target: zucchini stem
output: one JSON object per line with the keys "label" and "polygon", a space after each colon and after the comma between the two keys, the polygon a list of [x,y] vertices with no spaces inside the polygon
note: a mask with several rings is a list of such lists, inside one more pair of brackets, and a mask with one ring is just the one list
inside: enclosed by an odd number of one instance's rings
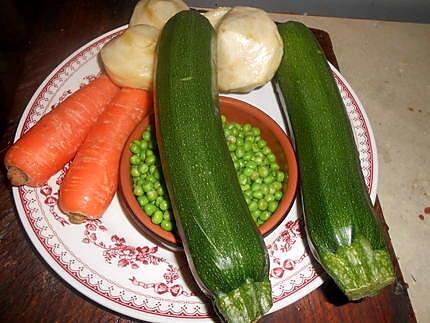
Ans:
{"label": "zucchini stem", "polygon": [[217,310],[222,316],[226,322],[243,323],[255,322],[268,311],[272,306],[272,297],[271,284],[268,278],[266,278],[261,282],[253,282],[252,280],[248,280],[238,288],[228,293],[221,293],[215,296],[214,302]]}
{"label": "zucchini stem", "polygon": [[367,296],[374,296],[383,288],[393,283],[395,276],[390,257],[386,249],[381,249],[373,250],[369,241],[361,235],[357,235],[350,246],[340,246],[335,253],[329,252],[323,252],[319,255],[323,266],[339,287],[350,300],[357,300]]}

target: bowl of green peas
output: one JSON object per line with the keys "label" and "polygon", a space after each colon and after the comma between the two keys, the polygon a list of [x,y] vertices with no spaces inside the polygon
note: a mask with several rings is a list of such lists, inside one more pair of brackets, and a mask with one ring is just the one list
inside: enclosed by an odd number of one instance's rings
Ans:
{"label": "bowl of green peas", "polygon": [[[258,108],[239,100],[227,97],[220,96],[220,109],[222,122],[227,145],[231,155],[249,212],[262,235],[266,235],[275,229],[287,214],[295,199],[298,181],[297,161],[293,147],[289,138],[276,122]],[[131,134],[123,151],[120,167],[120,200],[125,208],[129,211],[130,216],[154,238],[159,239],[166,245],[176,248],[181,246],[180,239],[176,231],[175,221],[163,176],[157,146],[153,116],[149,116],[142,121]]]}

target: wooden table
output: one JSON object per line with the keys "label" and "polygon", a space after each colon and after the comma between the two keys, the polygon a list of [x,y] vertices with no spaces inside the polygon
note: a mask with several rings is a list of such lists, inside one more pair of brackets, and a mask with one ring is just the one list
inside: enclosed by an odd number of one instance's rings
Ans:
{"label": "wooden table", "polygon": [[[24,4],[10,0],[2,2],[0,9],[2,28],[0,54],[0,76],[2,107],[0,150],[3,156],[6,146],[11,143],[22,112],[34,92],[47,75],[66,57],[72,52],[95,37],[114,28],[127,23],[135,3],[134,1],[103,0],[49,1],[29,2]],[[69,286],[53,272],[33,248],[20,223],[5,175],[3,167],[0,176],[0,321],[41,322],[59,321],[64,322],[131,322],[129,318],[123,317],[104,308],[88,299]],[[355,303],[348,303],[331,281],[327,281],[323,286],[295,303],[262,319],[261,322],[312,322],[316,321],[333,322],[416,322],[403,279],[390,243],[391,252],[396,262],[396,270],[398,281],[392,286],[385,288],[378,296]],[[321,31],[315,32],[328,58],[333,64],[337,65],[331,44],[329,35]],[[388,229],[383,220],[381,208],[378,201],[376,207],[389,242]]]}

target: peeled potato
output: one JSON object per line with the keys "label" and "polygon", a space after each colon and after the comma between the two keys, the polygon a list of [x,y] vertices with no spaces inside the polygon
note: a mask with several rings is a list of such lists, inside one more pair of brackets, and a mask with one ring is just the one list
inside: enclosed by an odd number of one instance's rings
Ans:
{"label": "peeled potato", "polygon": [[153,81],[153,71],[156,47],[159,34],[159,30],[153,26],[145,25],[136,25],[128,28],[124,33],[105,44],[101,51],[101,57],[106,72],[114,83],[121,87],[126,87],[146,89],[151,89]]}
{"label": "peeled potato", "polygon": [[221,92],[248,92],[264,84],[272,79],[280,63],[283,52],[283,48],[281,39],[275,24],[265,11],[256,8],[246,7],[234,7],[226,13],[216,27],[217,35],[217,56],[218,86]]}
{"label": "peeled potato", "polygon": [[184,10],[188,10],[190,8],[181,0],[142,0],[137,3],[134,9],[132,16],[129,23],[130,26],[135,25],[141,24],[145,24],[150,25],[156,27],[161,30],[164,26],[167,21],[174,15],[180,11]]}
{"label": "peeled potato", "polygon": [[214,28],[216,28],[220,22],[221,20],[225,15],[231,8],[232,7],[220,7],[213,9],[209,10],[203,14],[210,22]]}

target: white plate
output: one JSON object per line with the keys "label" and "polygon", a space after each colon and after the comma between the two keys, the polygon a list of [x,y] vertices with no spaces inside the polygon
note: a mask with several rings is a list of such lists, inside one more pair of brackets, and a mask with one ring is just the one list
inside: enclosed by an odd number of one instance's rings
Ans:
{"label": "white plate", "polygon": [[[71,225],[57,207],[58,188],[64,173],[65,169],[54,176],[41,188],[20,187],[12,189],[18,212],[25,229],[35,247],[47,263],[67,282],[87,297],[112,310],[134,318],[155,322],[166,322],[171,320],[208,322],[212,321],[213,313],[207,299],[199,291],[193,281],[183,254],[169,251],[149,240],[129,222],[116,196],[101,220],[89,221],[81,225]],[[274,305],[271,311],[276,311],[303,297],[322,284],[323,280],[313,266],[303,240],[302,219],[299,215],[296,202],[288,215],[279,227],[265,239],[270,256],[270,277],[272,284]],[[45,80],[32,97],[23,114],[16,133],[16,140],[57,104],[82,85],[87,83],[100,72],[97,54],[104,44],[126,27],[122,27],[103,35],[83,46],[61,63]],[[377,180],[377,158],[374,137],[364,109],[349,85],[336,69],[332,67],[351,122],[360,155],[363,172],[372,200],[376,198]],[[271,83],[246,95],[232,95],[260,108],[270,115],[285,130],[285,125]]]}

